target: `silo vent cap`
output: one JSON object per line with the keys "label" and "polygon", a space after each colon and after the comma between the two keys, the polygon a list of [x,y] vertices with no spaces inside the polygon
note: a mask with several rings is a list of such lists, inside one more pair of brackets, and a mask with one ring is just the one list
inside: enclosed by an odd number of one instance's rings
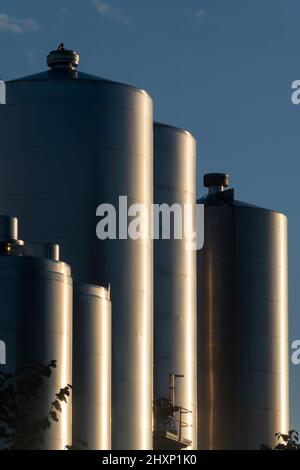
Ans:
{"label": "silo vent cap", "polygon": [[56,261],[60,261],[60,247],[58,244],[52,243],[31,243],[26,246],[25,250],[25,254],[30,256],[42,258],[49,259]]}
{"label": "silo vent cap", "polygon": [[11,252],[11,248],[21,247],[25,244],[23,241],[18,239],[18,218],[5,215],[0,215],[0,252],[3,253],[3,246],[5,254]]}
{"label": "silo vent cap", "polygon": [[227,187],[229,184],[229,175],[225,173],[209,173],[204,175],[204,177],[203,182],[205,187],[209,188],[213,186],[214,187]]}
{"label": "silo vent cap", "polygon": [[75,70],[79,63],[80,58],[78,53],[74,51],[65,49],[62,42],[58,47],[58,49],[50,52],[47,57],[47,66],[54,70],[57,69],[68,69]]}

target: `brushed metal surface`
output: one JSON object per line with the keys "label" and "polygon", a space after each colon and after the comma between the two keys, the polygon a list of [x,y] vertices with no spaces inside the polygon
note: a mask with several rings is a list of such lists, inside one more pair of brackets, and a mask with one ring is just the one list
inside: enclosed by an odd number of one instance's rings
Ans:
{"label": "brushed metal surface", "polygon": [[111,450],[111,306],[108,290],[101,287],[83,284],[75,284],[73,299],[73,407],[73,443],[78,439],[87,443],[87,450]]}
{"label": "brushed metal surface", "polygon": [[[182,429],[182,436],[192,442],[191,449],[197,449],[197,413],[196,409],[197,391],[197,383],[196,358],[197,354],[196,339],[196,252],[186,249],[187,238],[167,240],[160,239],[154,241],[154,384],[154,399],[169,398],[169,375],[173,373],[185,376],[176,380],[175,402],[193,413],[184,415],[184,420],[189,426]],[[190,204],[195,205],[196,197],[196,143],[191,134],[186,131],[162,124],[154,124],[154,204]],[[194,228],[195,218],[195,209],[189,216],[193,218],[188,227]]]}
{"label": "brushed metal surface", "polygon": [[128,204],[143,203],[149,208],[153,200],[153,131],[152,100],[143,90],[91,76],[76,71],[58,73],[50,71],[7,83],[7,105],[0,107],[0,133],[2,145],[0,160],[3,170],[0,179],[0,195],[3,213],[12,213],[22,218],[22,232],[29,243],[37,241],[60,244],[63,259],[70,263],[75,281],[107,286],[110,282],[113,308],[112,330],[113,334],[112,397],[112,449],[152,449],[152,340],[152,285],[153,265],[152,240],[111,240],[101,241],[96,238],[96,209],[100,203],[118,204],[118,196],[128,195]]}
{"label": "brushed metal surface", "polygon": [[[53,369],[51,377],[45,381],[42,391],[33,408],[33,415],[41,419],[48,415],[51,403],[60,389],[72,383],[72,281],[70,269],[65,263],[24,256],[10,256],[0,255],[0,302],[1,306],[0,321],[0,338],[6,342],[6,365],[0,367],[7,371],[15,372],[22,367],[35,366],[39,361],[45,364],[53,360],[57,360],[57,368]],[[72,397],[68,397],[68,404],[62,404],[62,412],[59,416],[59,422],[52,424],[50,430],[46,432],[43,448],[53,450],[64,450],[66,445],[70,445],[72,441],[71,423],[72,415]]]}
{"label": "brushed metal surface", "polygon": [[198,351],[198,449],[257,449],[261,443],[272,444],[275,432],[288,432],[289,422],[288,355],[287,218],[282,214],[246,205],[237,201],[223,202],[217,196],[212,200],[209,196],[198,201],[205,204],[205,237],[204,248],[197,253]]}
{"label": "brushed metal surface", "polygon": [[57,261],[59,261],[60,257],[60,247],[58,244],[48,243],[34,243],[32,244],[26,244],[24,250],[26,255],[40,257]]}

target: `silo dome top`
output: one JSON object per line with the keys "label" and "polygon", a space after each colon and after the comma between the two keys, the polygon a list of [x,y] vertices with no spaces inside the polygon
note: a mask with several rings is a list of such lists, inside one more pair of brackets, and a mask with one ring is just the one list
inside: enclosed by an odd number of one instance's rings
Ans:
{"label": "silo dome top", "polygon": [[272,213],[281,213],[274,210],[270,210],[259,206],[241,201],[235,198],[235,189],[228,189],[230,177],[227,173],[206,173],[203,178],[203,185],[208,188],[208,193],[197,200],[197,204],[203,204],[206,206],[226,206],[234,208],[240,208],[244,209],[246,208],[265,211]]}
{"label": "silo dome top", "polygon": [[52,69],[58,69],[65,68],[69,69],[74,70],[76,69],[79,63],[79,54],[74,51],[65,49],[62,42],[58,47],[58,49],[50,52],[47,57],[47,65]]}
{"label": "silo dome top", "polygon": [[111,85],[121,87],[136,92],[140,93],[151,98],[145,90],[138,88],[138,87],[93,75],[78,70],[80,58],[79,54],[75,51],[71,50],[65,48],[63,43],[61,43],[56,50],[53,50],[48,54],[47,59],[48,70],[19,78],[6,81],[7,89],[7,100],[12,104],[16,104],[16,90],[12,90],[11,86],[23,84],[25,82],[68,82],[89,82],[95,85]]}

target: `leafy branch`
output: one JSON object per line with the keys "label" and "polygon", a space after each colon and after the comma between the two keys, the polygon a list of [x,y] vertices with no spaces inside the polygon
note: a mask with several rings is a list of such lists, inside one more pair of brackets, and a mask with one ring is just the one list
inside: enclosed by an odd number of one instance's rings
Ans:
{"label": "leafy branch", "polygon": [[0,439],[2,448],[8,450],[19,450],[24,449],[37,450],[43,448],[43,443],[45,432],[50,428],[52,424],[59,422],[59,414],[62,413],[62,402],[67,403],[72,387],[69,383],[66,387],[60,389],[51,403],[47,415],[43,417],[39,417],[36,413],[40,390],[46,380],[50,378],[52,370],[56,368],[56,362],[54,360],[45,365],[40,363],[32,367],[22,368],[14,374],[6,373],[0,371]]}
{"label": "leafy branch", "polygon": [[288,434],[278,433],[275,434],[279,442],[278,443],[274,448],[264,444],[261,445],[260,450],[300,450],[299,438],[299,434],[296,430],[291,430]]}

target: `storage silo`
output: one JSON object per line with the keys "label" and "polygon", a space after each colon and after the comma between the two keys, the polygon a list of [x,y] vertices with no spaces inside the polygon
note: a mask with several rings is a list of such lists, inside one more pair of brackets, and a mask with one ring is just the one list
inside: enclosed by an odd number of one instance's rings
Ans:
{"label": "storage silo", "polygon": [[[154,447],[162,449],[175,448],[197,449],[196,402],[197,397],[196,362],[197,351],[196,340],[196,252],[189,247],[195,228],[196,179],[196,141],[188,131],[167,125],[155,123],[154,128],[154,203],[160,207],[161,211],[159,238],[154,240],[154,384],[155,416]],[[169,406],[168,417],[164,416],[168,402]],[[168,240],[168,228],[170,219],[170,236]],[[158,206],[154,212],[158,213]]]}
{"label": "storage silo", "polygon": [[[16,254],[19,246],[17,222],[16,218],[5,216],[0,216],[0,306],[0,337],[6,346],[6,364],[1,366],[1,370],[14,373],[24,368],[36,367],[39,362],[45,365],[54,360],[58,363],[52,371],[50,378],[46,378],[33,405],[30,401],[26,406],[32,409],[32,417],[36,419],[42,419],[47,417],[52,403],[60,389],[65,387],[72,383],[72,280],[69,266],[60,261]],[[45,432],[45,437],[41,447],[46,450],[64,450],[66,445],[70,445],[72,441],[71,423],[72,411],[72,399],[70,396],[67,404],[62,402],[62,413],[58,413],[59,423],[53,422],[50,429]]]}
{"label": "storage silo", "polygon": [[111,450],[111,307],[109,290],[103,287],[85,284],[75,284],[73,300],[73,408],[73,445],[79,440],[87,444],[87,450]]}
{"label": "storage silo", "polygon": [[153,131],[152,100],[145,91],[126,85],[86,74],[77,70],[79,55],[61,48],[48,55],[49,71],[6,83],[6,105],[0,107],[1,166],[0,193],[2,208],[6,213],[14,213],[22,218],[24,236],[29,243],[37,239],[60,244],[64,259],[71,264],[75,281],[104,285],[111,284],[111,297],[114,307],[112,326],[113,336],[113,359],[112,382],[113,388],[112,449],[151,449],[152,443],[152,283],[153,267],[151,239],[139,240],[126,239],[126,233],[117,239],[99,240],[96,236],[96,225],[100,219],[96,217],[97,207],[104,202],[118,209],[119,196],[127,196],[127,204],[142,203],[149,210],[153,199]]}
{"label": "storage silo", "polygon": [[208,194],[199,200],[198,204],[204,204],[205,218],[204,248],[197,253],[198,363],[198,449],[258,449],[261,443],[271,445],[276,432],[286,433],[289,428],[288,330],[287,219],[283,214],[238,201],[234,198],[234,190],[224,190],[228,184],[228,174],[205,174],[204,184],[208,189]]}

